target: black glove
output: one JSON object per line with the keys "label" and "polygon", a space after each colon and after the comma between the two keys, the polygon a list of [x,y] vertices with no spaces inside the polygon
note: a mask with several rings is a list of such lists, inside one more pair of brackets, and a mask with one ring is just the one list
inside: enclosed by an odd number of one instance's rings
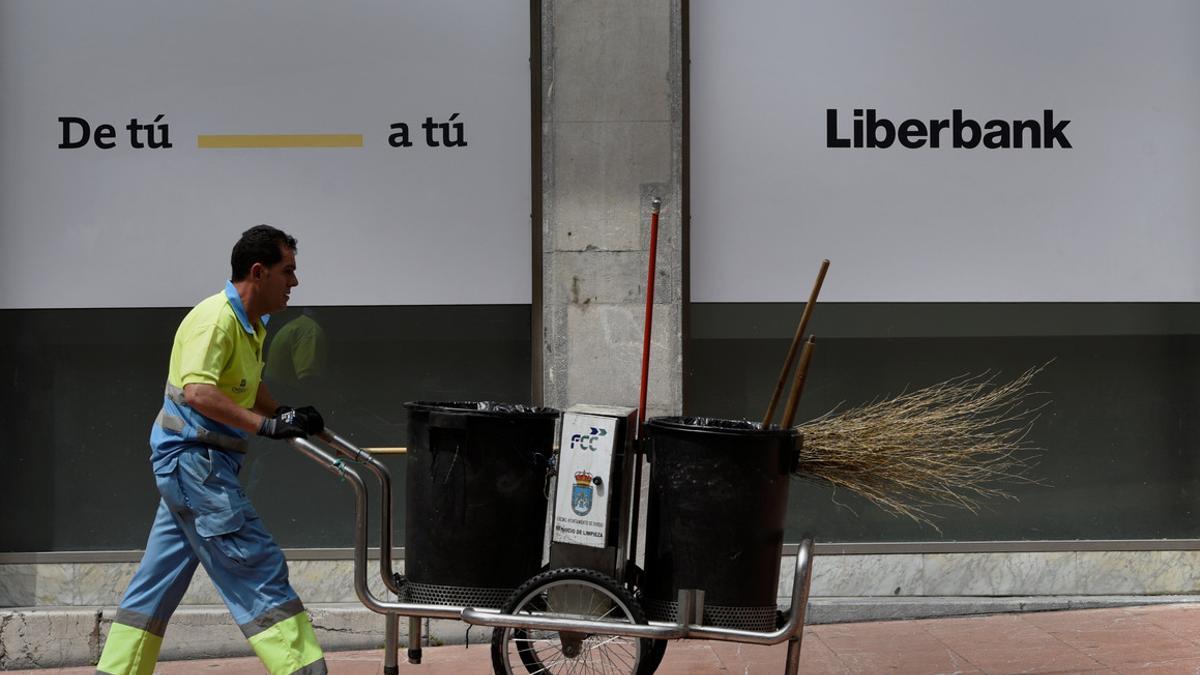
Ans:
{"label": "black glove", "polygon": [[322,433],[325,428],[323,418],[317,410],[311,406],[305,406],[298,408],[293,408],[286,406],[281,406],[274,411],[276,416],[291,412],[295,414],[294,423],[301,427],[308,434],[313,435]]}
{"label": "black glove", "polygon": [[302,438],[308,436],[306,431],[300,424],[296,412],[290,408],[280,412],[283,408],[282,406],[277,412],[276,416],[271,418],[265,418],[258,431],[258,435],[273,439]]}

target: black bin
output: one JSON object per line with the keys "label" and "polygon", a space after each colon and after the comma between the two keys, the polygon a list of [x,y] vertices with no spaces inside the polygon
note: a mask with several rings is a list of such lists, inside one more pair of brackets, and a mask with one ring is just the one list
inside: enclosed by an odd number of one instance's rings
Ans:
{"label": "black bin", "polygon": [[675,622],[679,589],[704,589],[705,625],[759,631],[774,631],[777,611],[777,592],[789,487],[800,444],[800,435],[792,429],[763,429],[755,422],[681,417],[652,418],[644,427],[651,459],[646,551],[645,609],[650,619]]}
{"label": "black bin", "polygon": [[551,457],[557,409],[488,402],[415,402],[405,403],[408,412],[407,501],[405,547],[405,595],[410,602],[444,605],[499,608],[516,587],[537,573],[541,567],[547,500],[545,493],[546,466]]}

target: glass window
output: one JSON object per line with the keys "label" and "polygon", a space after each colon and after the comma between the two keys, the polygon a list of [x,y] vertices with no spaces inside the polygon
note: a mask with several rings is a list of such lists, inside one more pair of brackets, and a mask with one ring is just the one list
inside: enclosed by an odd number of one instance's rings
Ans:
{"label": "glass window", "polygon": [[[158,499],[149,465],[148,432],[160,408],[172,336],[187,309],[0,310],[0,419],[7,435],[0,452],[0,513],[0,552],[142,549]],[[281,403],[317,406],[331,427],[360,447],[407,446],[405,400],[530,400],[530,305],[319,307],[308,310],[290,309],[272,318],[267,346],[267,382]],[[347,547],[353,544],[353,501],[350,488],[283,442],[254,439],[242,470],[242,483],[277,541],[284,547]],[[404,539],[403,455],[381,456],[393,473],[397,542]],[[373,501],[379,497],[372,475],[363,472]],[[377,520],[373,517],[370,535],[377,539]]]}
{"label": "glass window", "polygon": [[[1198,538],[1197,504],[1200,497],[1200,418],[1196,415],[1200,386],[1200,312],[1195,304],[1123,303],[830,303],[818,305],[809,330],[819,337],[796,421],[934,384],[962,374],[995,373],[997,381],[1013,379],[1029,368],[1051,362],[1033,383],[1047,403],[1029,438],[1042,452],[1035,474],[1041,484],[1011,486],[1012,500],[987,500],[978,514],[952,509],[938,509],[937,529],[887,514],[858,496],[817,482],[798,480],[793,483],[787,539],[794,542],[809,531],[821,540],[851,542]],[[691,334],[686,343],[685,401],[688,414],[761,420],[803,307],[797,304],[704,304],[691,305]]]}

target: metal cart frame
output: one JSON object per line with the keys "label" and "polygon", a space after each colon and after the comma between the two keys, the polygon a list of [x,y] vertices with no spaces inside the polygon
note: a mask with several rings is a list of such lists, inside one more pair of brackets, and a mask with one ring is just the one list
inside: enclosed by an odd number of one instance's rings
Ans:
{"label": "metal cart frame", "polygon": [[[354,588],[359,601],[370,610],[385,615],[385,648],[384,671],[387,675],[398,673],[399,617],[409,617],[409,663],[421,663],[421,618],[460,620],[470,625],[593,634],[660,640],[701,639],[767,645],[789,642],[784,672],[789,675],[798,673],[803,631],[812,574],[812,539],[806,536],[800,544],[794,572],[791,603],[784,626],[768,633],[701,625],[704,614],[704,589],[679,590],[677,622],[621,623],[507,614],[492,609],[386,601],[375,596],[367,584],[367,551],[368,505],[366,485],[360,475],[346,461],[367,467],[379,479],[382,501],[379,572],[387,589],[403,598],[402,580],[392,569],[392,498],[390,473],[385,465],[328,428],[317,437],[333,450],[332,454],[308,439],[290,439],[292,445],[331,473],[350,483],[355,495]],[[626,475],[622,479],[632,484],[634,476]]]}

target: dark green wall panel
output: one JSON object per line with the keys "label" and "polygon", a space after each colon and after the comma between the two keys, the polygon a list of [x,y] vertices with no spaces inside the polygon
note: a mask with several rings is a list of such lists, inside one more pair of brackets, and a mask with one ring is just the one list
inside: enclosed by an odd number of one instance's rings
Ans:
{"label": "dark green wall panel", "polygon": [[[0,551],[104,550],[142,548],[158,499],[148,463],[149,428],[160,407],[171,340],[187,309],[106,309],[102,310],[16,310],[0,312],[0,428],[5,429],[0,459]],[[324,330],[328,365],[318,383],[274,386],[278,398],[285,403],[317,405],[333,428],[360,446],[405,446],[407,430],[403,401],[485,399],[528,402],[530,394],[530,310],[528,306],[317,307],[312,314]],[[344,547],[353,544],[352,490],[284,443],[255,439],[242,471],[242,480],[268,527],[284,547]],[[383,459],[392,469],[396,492],[397,537],[403,537],[403,456]],[[299,313],[292,309],[271,321],[271,335]]]}
{"label": "dark green wall panel", "polygon": [[[819,339],[797,420],[810,419],[836,407],[853,406],[964,374],[994,373],[998,380],[1012,379],[1030,367],[1051,362],[1034,384],[1048,403],[1029,438],[1043,450],[1035,474],[1043,484],[1013,486],[1014,500],[989,500],[979,514],[949,509],[939,510],[939,530],[889,515],[857,496],[815,482],[795,481],[790,508],[788,541],[810,531],[824,542],[1200,538],[1200,331],[1196,331],[1200,310],[1194,305],[1017,305],[952,304],[884,305],[833,304],[819,306],[811,327]],[[686,407],[688,414],[761,419],[802,307],[798,305],[693,305],[693,338],[687,342]]]}

